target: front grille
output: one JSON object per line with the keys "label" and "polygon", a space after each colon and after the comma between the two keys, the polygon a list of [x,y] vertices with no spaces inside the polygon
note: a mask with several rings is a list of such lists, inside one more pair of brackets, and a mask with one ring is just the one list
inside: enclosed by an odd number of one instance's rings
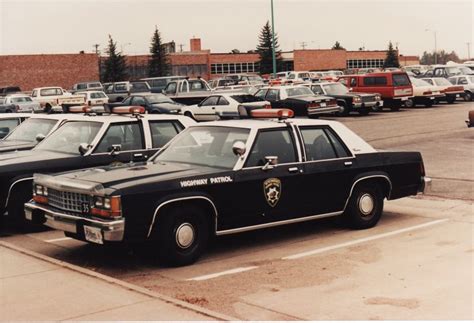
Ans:
{"label": "front grille", "polygon": [[73,212],[82,213],[85,204],[90,205],[91,203],[91,198],[89,195],[71,192],[65,192],[52,189],[48,189],[48,204],[59,209]]}
{"label": "front grille", "polygon": [[368,102],[372,102],[375,101],[375,96],[362,96],[362,102],[364,103]]}

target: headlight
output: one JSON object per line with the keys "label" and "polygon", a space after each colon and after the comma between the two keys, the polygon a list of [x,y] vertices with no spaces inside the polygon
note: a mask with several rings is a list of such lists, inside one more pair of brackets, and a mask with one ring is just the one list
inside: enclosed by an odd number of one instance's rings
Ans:
{"label": "headlight", "polygon": [[37,195],[48,196],[48,191],[47,187],[45,187],[41,185],[36,185],[34,186],[33,195]]}
{"label": "headlight", "polygon": [[354,96],[353,98],[353,102],[355,102],[356,103],[361,102],[361,97],[359,96]]}
{"label": "headlight", "polygon": [[376,95],[375,98],[376,101],[380,101],[381,100],[381,96],[380,95]]}
{"label": "headlight", "polygon": [[94,206],[91,210],[91,214],[92,214],[104,217],[117,217],[121,216],[121,200],[120,196],[103,197],[95,196],[94,199]]}

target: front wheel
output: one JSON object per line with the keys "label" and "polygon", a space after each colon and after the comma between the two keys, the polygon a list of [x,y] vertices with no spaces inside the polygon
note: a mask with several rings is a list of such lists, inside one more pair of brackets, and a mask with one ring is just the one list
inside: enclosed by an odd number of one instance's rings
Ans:
{"label": "front wheel", "polygon": [[464,101],[472,101],[473,97],[471,92],[465,92],[464,97]]}
{"label": "front wheel", "polygon": [[384,202],[384,197],[379,185],[360,184],[355,188],[349,201],[349,203],[344,215],[345,220],[349,227],[356,229],[365,229],[370,228],[376,225],[382,215]]}
{"label": "front wheel", "polygon": [[209,231],[210,225],[205,213],[201,209],[184,206],[185,207],[173,208],[162,214],[163,217],[158,221],[157,226],[156,237],[159,260],[167,264],[174,266],[181,266],[194,263],[201,255],[205,249],[209,238]]}
{"label": "front wheel", "polygon": [[348,109],[347,104],[342,104],[341,107],[343,108],[342,112],[336,112],[336,116],[348,116],[349,114],[349,107]]}
{"label": "front wheel", "polygon": [[195,120],[195,119],[191,112],[187,111],[185,113],[184,111],[184,116],[186,116],[194,120]]}
{"label": "front wheel", "polygon": [[416,106],[413,99],[409,99],[405,101],[405,107],[408,108],[412,108]]}

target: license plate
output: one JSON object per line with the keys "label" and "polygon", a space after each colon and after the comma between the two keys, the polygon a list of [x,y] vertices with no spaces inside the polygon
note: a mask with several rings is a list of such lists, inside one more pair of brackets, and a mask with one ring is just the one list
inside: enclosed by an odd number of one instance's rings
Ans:
{"label": "license plate", "polygon": [[326,103],[325,102],[321,102],[320,105],[322,107],[326,107]]}
{"label": "license plate", "polygon": [[29,210],[27,209],[23,212],[25,212],[25,218],[28,220],[32,220],[32,212]]}
{"label": "license plate", "polygon": [[89,226],[84,226],[84,229],[85,239],[88,241],[99,244],[103,244],[103,239],[101,229]]}

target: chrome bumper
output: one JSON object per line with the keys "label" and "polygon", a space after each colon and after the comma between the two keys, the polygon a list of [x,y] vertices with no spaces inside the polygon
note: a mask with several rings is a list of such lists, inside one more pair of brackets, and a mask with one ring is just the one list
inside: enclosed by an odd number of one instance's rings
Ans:
{"label": "chrome bumper", "polygon": [[308,115],[315,115],[328,113],[337,112],[343,112],[343,108],[339,106],[329,106],[331,107],[326,107],[320,108],[322,107],[314,108],[308,108],[307,111]]}
{"label": "chrome bumper", "polygon": [[431,190],[432,180],[431,178],[424,176],[422,178],[422,183],[419,190],[419,193],[426,193],[430,191]]}
{"label": "chrome bumper", "polygon": [[353,103],[353,107],[357,108],[370,107],[368,108],[375,107],[383,107],[383,101],[371,101],[371,102]]}
{"label": "chrome bumper", "polygon": [[91,219],[63,213],[59,210],[54,209],[48,206],[39,205],[34,202],[29,202],[25,204],[25,218],[36,223],[41,223],[51,228],[84,236],[84,226],[88,226],[100,229],[103,237],[103,241],[123,241],[125,228],[125,219],[111,220],[107,220]]}

